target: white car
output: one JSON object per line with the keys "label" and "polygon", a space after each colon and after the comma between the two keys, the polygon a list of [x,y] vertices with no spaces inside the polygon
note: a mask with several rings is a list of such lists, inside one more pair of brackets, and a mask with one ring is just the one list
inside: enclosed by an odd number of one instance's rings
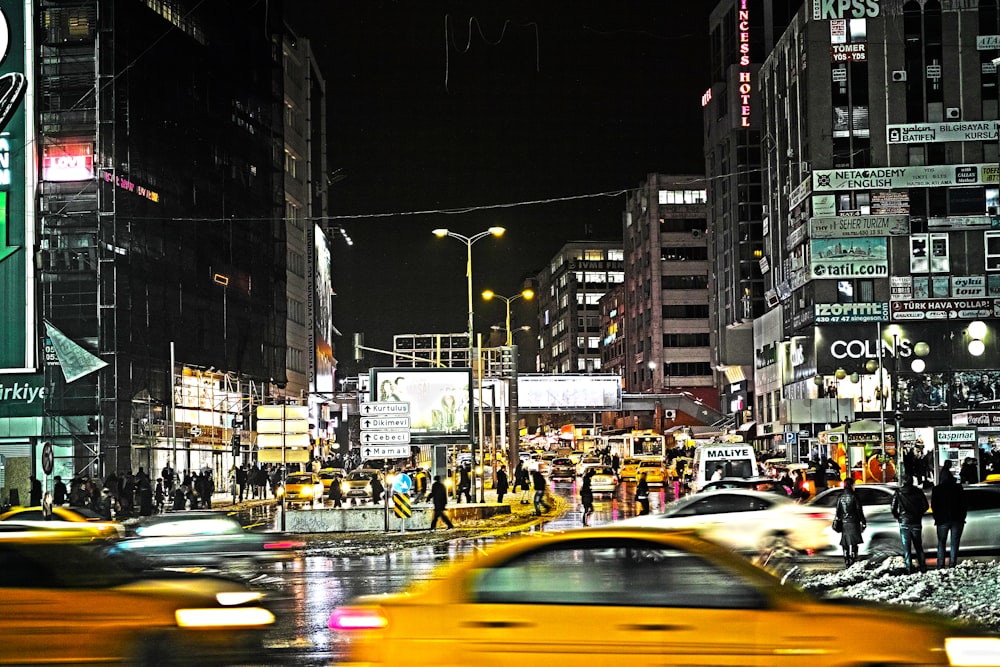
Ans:
{"label": "white car", "polygon": [[737,551],[758,553],[767,550],[792,550],[802,552],[811,552],[829,545],[826,530],[830,523],[827,513],[814,511],[787,498],[771,493],[731,489],[705,494],[695,494],[667,504],[661,514],[637,516],[617,523],[622,525],[655,527],[667,529],[687,528],[694,529],[705,538]]}
{"label": "white car", "polygon": [[582,477],[589,468],[599,467],[604,465],[601,459],[597,457],[583,457],[577,466],[577,475]]}
{"label": "white car", "polygon": [[600,465],[591,469],[593,472],[591,478],[591,489],[593,493],[609,493],[614,494],[617,488],[618,480],[611,467]]}
{"label": "white car", "polygon": [[[857,484],[855,488],[855,494],[861,503],[871,530],[862,531],[862,542],[858,547],[858,554],[865,555],[870,553],[870,544],[873,536],[881,531],[875,528],[888,524],[896,533],[896,542],[898,543],[898,526],[890,510],[891,499],[897,487],[895,484],[888,485],[878,484]],[[827,545],[818,552],[826,556],[838,556],[844,552],[840,543],[841,535],[832,529],[832,520],[835,514],[837,503],[844,492],[843,487],[833,487],[821,492],[804,505],[819,513],[824,513],[827,518]]]}

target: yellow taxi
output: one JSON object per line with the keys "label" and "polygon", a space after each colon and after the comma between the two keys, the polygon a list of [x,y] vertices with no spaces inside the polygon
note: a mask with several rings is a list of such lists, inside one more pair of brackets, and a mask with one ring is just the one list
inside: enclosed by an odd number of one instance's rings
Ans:
{"label": "yellow taxi", "polygon": [[623,480],[628,479],[636,479],[638,475],[637,476],[638,469],[642,462],[638,459],[632,458],[626,458],[621,463],[619,471],[619,479]]}
{"label": "yellow taxi", "polygon": [[324,485],[319,475],[311,472],[297,472],[287,474],[282,492],[286,503],[291,505],[300,504],[307,504],[314,505],[318,499],[322,503]]}
{"label": "yellow taxi", "polygon": [[113,663],[122,665],[203,664],[225,660],[226,664],[249,663],[259,659],[265,631],[275,622],[272,612],[261,605],[262,596],[236,580],[174,572],[143,574],[128,569],[112,559],[101,557],[89,547],[70,544],[0,542],[0,665]]}
{"label": "yellow taxi", "polygon": [[[952,665],[992,664],[983,660],[1000,654],[1000,636],[929,613],[848,601],[824,602],[757,567],[749,561],[690,532],[608,526],[521,537],[451,566],[397,594],[362,596],[333,611],[328,623],[335,652],[347,651],[345,665],[401,665],[419,656],[421,664],[507,667],[512,664],[585,667],[664,665],[668,664],[800,667],[805,661],[812,667],[870,664]],[[893,638],[889,641],[848,641],[853,637]]]}
{"label": "yellow taxi", "polygon": [[46,520],[42,506],[16,507],[0,515],[0,522],[9,521],[15,521],[23,524],[28,523],[41,523],[43,528],[56,524],[64,529],[78,532],[91,534],[94,539],[113,539],[124,537],[125,533],[124,526],[120,522],[106,520],[89,508],[54,506],[52,510],[52,516]]}
{"label": "yellow taxi", "polygon": [[667,473],[665,467],[658,462],[644,461],[638,467],[636,473],[637,480],[644,472],[646,475],[646,481],[649,486],[663,486],[667,478]]}
{"label": "yellow taxi", "polygon": [[324,498],[328,496],[330,487],[335,478],[340,483],[347,474],[346,470],[342,468],[334,468],[324,468],[319,471],[319,475],[323,486],[323,496]]}

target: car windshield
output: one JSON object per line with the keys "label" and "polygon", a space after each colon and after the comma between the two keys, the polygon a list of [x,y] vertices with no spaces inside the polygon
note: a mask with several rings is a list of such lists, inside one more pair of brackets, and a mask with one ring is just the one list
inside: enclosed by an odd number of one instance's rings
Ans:
{"label": "car windshield", "polygon": [[314,480],[310,474],[302,473],[299,474],[290,474],[287,478],[288,483],[310,483]]}
{"label": "car windshield", "polygon": [[558,458],[553,461],[553,466],[572,466],[573,464],[571,460],[567,458]]}
{"label": "car windshield", "polygon": [[361,480],[366,481],[370,481],[371,477],[370,473],[368,473],[361,471],[354,471],[349,474],[348,479],[350,480],[357,481]]}
{"label": "car windshield", "polygon": [[605,475],[610,476],[614,474],[611,469],[607,467],[595,467],[592,469],[595,475]]}

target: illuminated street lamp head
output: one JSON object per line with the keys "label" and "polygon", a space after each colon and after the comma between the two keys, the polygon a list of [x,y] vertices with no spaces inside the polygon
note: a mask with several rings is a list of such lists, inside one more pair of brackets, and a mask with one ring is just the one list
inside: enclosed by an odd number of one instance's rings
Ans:
{"label": "illuminated street lamp head", "polygon": [[448,235],[449,229],[444,228],[433,229],[432,233],[436,236],[442,238]]}
{"label": "illuminated street lamp head", "polygon": [[488,229],[490,234],[497,237],[501,236],[505,233],[505,228],[500,226],[493,226]]}

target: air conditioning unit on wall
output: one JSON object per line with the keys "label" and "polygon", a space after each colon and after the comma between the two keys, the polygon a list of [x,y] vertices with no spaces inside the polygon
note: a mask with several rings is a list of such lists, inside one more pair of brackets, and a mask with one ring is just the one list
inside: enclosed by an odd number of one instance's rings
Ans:
{"label": "air conditioning unit on wall", "polygon": [[903,82],[907,81],[907,72],[904,70],[895,70],[891,72],[891,80],[894,82]]}
{"label": "air conditioning unit on wall", "polygon": [[945,109],[945,120],[960,120],[961,116],[960,108],[956,107],[949,107]]}

